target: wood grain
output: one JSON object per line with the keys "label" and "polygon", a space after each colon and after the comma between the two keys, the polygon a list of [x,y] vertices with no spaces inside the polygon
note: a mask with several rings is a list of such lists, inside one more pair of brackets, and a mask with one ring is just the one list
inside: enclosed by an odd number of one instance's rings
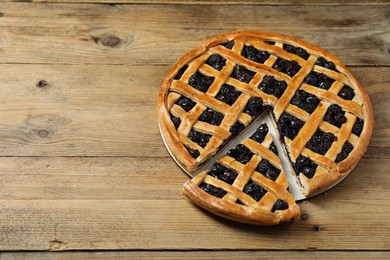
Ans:
{"label": "wood grain", "polygon": [[36,252],[0,253],[0,258],[6,260],[19,260],[29,259],[33,260],[37,259],[42,260],[48,259],[53,260],[82,259],[109,259],[113,260],[128,259],[159,259],[163,260],[182,259],[228,259],[280,259],[282,258],[287,260],[292,259],[378,259],[388,259],[390,256],[390,252],[376,251],[354,251],[350,252],[328,251],[254,251],[249,251],[192,251],[173,252],[165,251],[160,251],[156,252],[150,251],[130,251],[124,252],[122,251],[110,252]]}
{"label": "wood grain", "polygon": [[[230,222],[209,214],[188,202],[180,193],[182,184],[187,177],[168,159],[136,161],[125,158],[70,158],[0,158],[1,172],[0,176],[2,191],[0,195],[0,232],[1,250],[69,250],[92,249],[137,249],[158,250],[162,249],[179,250],[220,249],[335,250],[385,250],[389,248],[388,233],[390,226],[389,196],[390,192],[387,187],[389,160],[372,159],[362,160],[353,173],[342,183],[327,193],[300,204],[304,216],[297,222],[274,227],[257,227]],[[217,243],[221,237],[230,237],[223,243]],[[296,243],[297,236],[300,242]]]}
{"label": "wood grain", "polygon": [[[0,75],[2,102],[0,102],[0,117],[2,121],[0,128],[0,156],[119,156],[142,157],[167,157],[168,154],[162,144],[157,125],[157,95],[162,78],[168,70],[168,66],[74,65],[0,65]],[[351,68],[356,77],[366,88],[372,100],[376,117],[373,138],[366,156],[389,158],[389,147],[388,142],[390,134],[388,127],[388,101],[390,97],[390,78],[387,68]],[[36,87],[39,80],[44,80],[49,84],[45,87]]]}
{"label": "wood grain", "polygon": [[[283,9],[273,5],[263,6],[242,6],[238,8],[233,5],[209,5],[206,10],[202,5],[194,5],[189,8],[185,5],[113,5],[91,4],[40,4],[20,3],[3,3],[0,9],[0,37],[1,63],[5,63],[100,64],[171,64],[187,51],[197,46],[199,42],[211,36],[239,29],[266,31],[288,34],[320,46],[338,56],[348,65],[390,65],[389,30],[390,18],[388,9],[378,5],[364,6],[364,17],[361,13],[362,7],[358,6],[289,6]],[[329,14],[323,16],[318,13]]]}

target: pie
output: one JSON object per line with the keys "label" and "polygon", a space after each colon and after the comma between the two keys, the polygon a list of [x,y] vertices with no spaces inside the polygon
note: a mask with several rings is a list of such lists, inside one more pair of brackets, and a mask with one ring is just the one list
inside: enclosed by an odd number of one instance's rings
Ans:
{"label": "pie", "polygon": [[268,131],[267,125],[263,122],[251,136],[243,141],[234,148],[230,150],[207,170],[200,173],[191,180],[184,184],[183,193],[191,200],[200,206],[216,214],[226,218],[252,224],[277,224],[290,221],[296,218],[300,215],[300,210],[293,197],[288,191],[288,184],[286,176],[283,171],[281,161],[278,156],[278,152],[275,146],[271,135]]}
{"label": "pie", "polygon": [[193,173],[235,137],[242,134],[250,125],[265,113],[270,113],[286,154],[290,160],[292,168],[303,194],[308,195],[317,193],[330,187],[350,172],[357,164],[367,148],[373,128],[373,111],[367,93],[337,57],[318,47],[289,36],[277,34],[246,31],[238,31],[206,39],[196,48],[183,56],[170,70],[161,85],[158,101],[158,117],[161,134],[174,159],[189,173]]}

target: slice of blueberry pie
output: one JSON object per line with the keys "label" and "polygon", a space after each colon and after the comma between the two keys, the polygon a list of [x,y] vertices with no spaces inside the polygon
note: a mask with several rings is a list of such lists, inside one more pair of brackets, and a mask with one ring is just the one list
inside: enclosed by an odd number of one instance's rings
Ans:
{"label": "slice of blueberry pie", "polygon": [[158,104],[159,108],[158,115],[161,134],[173,157],[187,172],[193,173],[231,140],[240,135],[258,118],[265,113],[270,113],[293,170],[304,194],[309,195],[328,188],[349,173],[358,162],[366,150],[371,136],[373,125],[373,114],[368,95],[339,59],[321,48],[288,36],[270,33],[239,31],[213,37],[205,41],[197,48],[184,55],[171,69],[163,81],[160,91]]}
{"label": "slice of blueberry pie", "polygon": [[286,176],[283,171],[281,163],[274,142],[266,124],[262,124],[258,128],[251,136],[230,150],[207,170],[202,172],[191,180],[184,184],[183,193],[191,200],[205,209],[223,217],[241,222],[262,225],[268,225],[291,221],[300,215],[300,210],[293,197],[288,191],[288,184]]}

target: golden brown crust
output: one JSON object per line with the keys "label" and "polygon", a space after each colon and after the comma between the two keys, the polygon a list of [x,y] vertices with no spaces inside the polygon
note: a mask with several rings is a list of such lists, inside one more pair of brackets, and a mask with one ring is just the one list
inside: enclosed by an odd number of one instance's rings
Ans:
{"label": "golden brown crust", "polygon": [[[272,106],[276,119],[285,111],[293,112],[307,123],[294,140],[286,140],[287,147],[293,162],[301,153],[320,165],[314,177],[309,179],[300,173],[300,181],[307,196],[327,188],[349,173],[356,165],[366,150],[372,133],[374,116],[370,101],[366,92],[338,58],[321,48],[292,37],[284,35],[264,32],[238,31],[209,38],[201,43],[199,47],[184,55],[170,70],[162,83],[158,101],[158,119],[162,135],[173,156],[186,171],[191,173],[197,170],[200,163],[212,156],[227,138],[229,124],[238,119],[241,123],[249,124],[250,119],[244,114],[231,115],[224,129],[220,128],[205,129],[204,125],[196,125],[206,131],[213,133],[212,141],[201,155],[196,159],[190,156],[184,145],[201,150],[197,145],[184,140],[184,134],[178,134],[170,119],[170,110],[173,103],[168,103],[168,96],[171,88],[180,94],[181,84],[172,84],[174,77],[181,67],[192,62],[197,64],[192,68],[194,72],[207,58],[211,52],[222,53],[229,63],[227,67],[232,68],[231,60],[258,71],[264,74],[270,74],[281,80],[285,80],[289,86],[280,99],[270,95],[266,95],[255,87],[251,89],[248,85],[230,80],[248,93],[237,108],[242,109],[244,103],[251,96],[262,97],[265,104]],[[246,59],[234,51],[241,49],[243,42],[261,47],[273,55],[296,61],[303,68],[292,78],[271,68],[275,58],[267,60],[264,65]],[[305,144],[317,128],[328,131],[336,135],[337,139],[324,157],[305,148]],[[288,104],[298,88],[316,94],[322,101],[316,111],[308,115]],[[320,120],[331,103],[336,103],[348,112],[346,127],[342,127],[340,131],[333,126]],[[328,91],[302,83],[303,78],[314,68],[318,72],[327,74],[337,81]],[[277,44],[288,44],[305,49],[311,56],[306,60],[285,51]],[[355,147],[346,159],[336,164],[334,160],[347,139]],[[356,97],[351,101],[341,99],[337,93],[344,84],[348,85],[354,89]],[[321,56],[334,63],[338,72],[333,71],[314,65],[316,58]],[[357,117],[364,119],[364,128],[359,137],[351,133],[351,129]],[[215,100],[209,99],[206,104],[217,110],[223,110],[227,107]],[[225,42],[234,40],[236,43],[232,51],[218,45]],[[205,96],[188,89],[191,98],[203,100]],[[216,81],[222,81],[227,80],[228,68],[220,75],[216,75]],[[194,112],[193,117],[198,116],[205,107],[204,105]],[[254,77],[253,85],[258,84],[262,77]],[[267,45],[263,41],[275,41],[277,45]],[[183,129],[188,130],[194,122],[189,122]],[[213,72],[204,68],[209,74]],[[211,86],[212,91],[218,91]]]}

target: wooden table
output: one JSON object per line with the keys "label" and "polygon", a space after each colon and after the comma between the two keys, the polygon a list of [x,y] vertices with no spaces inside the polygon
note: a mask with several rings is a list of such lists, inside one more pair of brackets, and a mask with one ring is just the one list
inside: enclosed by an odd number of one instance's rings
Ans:
{"label": "wooden table", "polygon": [[[390,0],[348,0],[341,4],[334,0],[306,0],[293,5],[286,0],[209,1],[149,0],[82,0],[3,1],[0,5],[0,239],[0,259],[124,258],[233,258],[359,258],[390,257],[390,153]],[[353,173],[342,183],[330,191],[300,204],[303,214],[299,221],[274,227],[261,227],[239,224],[216,217],[196,207],[181,195],[182,184],[188,179],[170,157],[161,140],[157,126],[157,95],[161,81],[171,65],[183,54],[207,37],[237,29],[270,31],[292,35],[323,47],[341,58],[370,94],[375,114],[375,127],[369,149]]]}

